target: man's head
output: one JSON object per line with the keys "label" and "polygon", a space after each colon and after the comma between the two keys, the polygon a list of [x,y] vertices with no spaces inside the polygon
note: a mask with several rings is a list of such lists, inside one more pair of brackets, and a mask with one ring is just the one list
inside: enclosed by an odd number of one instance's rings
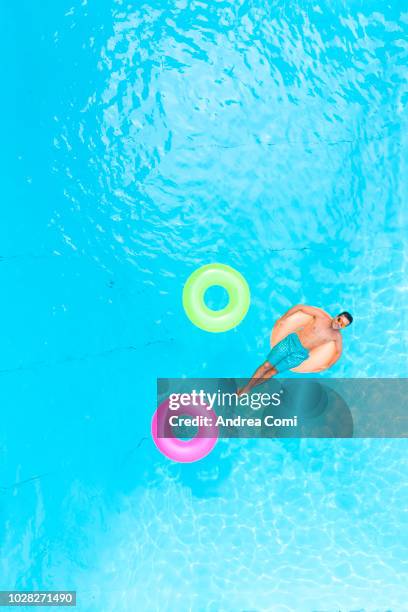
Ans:
{"label": "man's head", "polygon": [[332,327],[337,330],[342,329],[346,327],[352,323],[353,319],[352,315],[349,312],[345,311],[335,316],[332,320]]}

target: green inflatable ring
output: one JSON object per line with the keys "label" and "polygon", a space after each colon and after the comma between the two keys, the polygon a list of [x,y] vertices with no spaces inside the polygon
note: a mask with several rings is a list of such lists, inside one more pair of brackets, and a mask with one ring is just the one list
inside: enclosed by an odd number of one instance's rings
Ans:
{"label": "green inflatable ring", "polygon": [[[183,307],[188,317],[194,325],[208,332],[224,332],[236,327],[246,315],[250,304],[250,293],[248,285],[244,277],[236,270],[224,264],[209,264],[201,267],[193,272],[187,280],[183,290]],[[208,288],[215,285],[223,287],[228,293],[229,301],[226,307],[220,310],[213,310],[207,307],[204,301],[204,295]]]}

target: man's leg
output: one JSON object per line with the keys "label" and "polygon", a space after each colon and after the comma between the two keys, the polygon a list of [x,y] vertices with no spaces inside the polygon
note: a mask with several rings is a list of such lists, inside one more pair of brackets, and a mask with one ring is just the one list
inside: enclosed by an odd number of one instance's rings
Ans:
{"label": "man's leg", "polygon": [[242,388],[237,390],[238,396],[249,392],[252,388],[261,384],[266,380],[277,374],[276,368],[269,362],[265,361],[254,373],[252,377],[248,383]]}
{"label": "man's leg", "polygon": [[300,344],[300,341],[293,338],[294,334],[290,334],[272,348],[265,361],[255,372],[249,382],[241,389],[237,391],[238,395],[248,393],[252,388],[261,384],[266,379],[270,378],[278,373],[276,368],[279,367],[279,373],[297,366],[308,356],[308,352]]}

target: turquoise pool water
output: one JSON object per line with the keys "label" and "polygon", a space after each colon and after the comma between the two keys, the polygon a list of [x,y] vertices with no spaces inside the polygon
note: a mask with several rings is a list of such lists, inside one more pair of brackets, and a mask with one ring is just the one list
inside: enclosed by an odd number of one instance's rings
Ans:
{"label": "turquoise pool water", "polygon": [[[406,539],[406,444],[404,440],[221,440],[208,458],[194,465],[172,465],[156,451],[148,431],[155,406],[156,377],[224,377],[249,375],[267,352],[269,332],[276,317],[296,302],[315,304],[333,312],[349,308],[356,320],[344,334],[345,354],[328,375],[350,377],[408,377],[408,335],[406,167],[406,41],[408,16],[402,3],[365,2],[163,1],[144,3],[80,0],[33,3],[23,0],[2,7],[3,104],[2,197],[0,232],[1,313],[0,414],[0,589],[77,589],[80,611],[292,611],[407,610]],[[252,304],[243,324],[229,333],[212,335],[192,326],[181,309],[182,283],[196,267],[215,260],[238,268],[251,286]],[[214,291],[211,303],[221,305],[222,295]]]}

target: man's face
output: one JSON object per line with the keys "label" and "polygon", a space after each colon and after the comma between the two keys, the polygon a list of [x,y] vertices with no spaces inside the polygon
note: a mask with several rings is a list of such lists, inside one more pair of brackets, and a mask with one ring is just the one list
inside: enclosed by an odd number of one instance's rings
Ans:
{"label": "man's face", "polygon": [[347,327],[349,325],[349,321],[347,317],[344,315],[339,315],[335,317],[334,317],[332,321],[332,327],[337,330],[340,329]]}

